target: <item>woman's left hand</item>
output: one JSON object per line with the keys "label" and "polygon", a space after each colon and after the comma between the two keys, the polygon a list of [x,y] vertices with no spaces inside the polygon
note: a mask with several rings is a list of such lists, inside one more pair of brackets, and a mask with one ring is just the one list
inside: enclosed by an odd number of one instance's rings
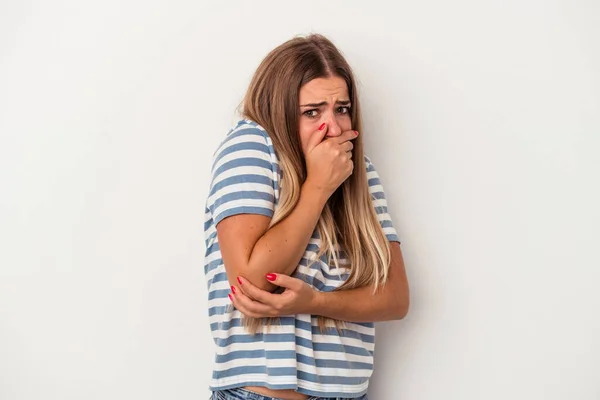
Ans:
{"label": "woman's left hand", "polygon": [[268,317],[286,316],[298,314],[312,314],[315,306],[318,292],[305,282],[300,279],[281,274],[266,274],[271,277],[275,276],[274,280],[269,279],[270,282],[286,289],[280,294],[276,294],[260,289],[243,277],[238,277],[239,289],[229,295],[235,307],[246,316],[255,318]]}

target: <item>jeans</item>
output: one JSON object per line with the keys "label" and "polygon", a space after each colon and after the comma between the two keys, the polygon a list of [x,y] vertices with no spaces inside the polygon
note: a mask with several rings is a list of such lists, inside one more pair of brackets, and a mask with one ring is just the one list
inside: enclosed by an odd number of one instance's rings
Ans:
{"label": "jeans", "polygon": [[[243,388],[234,388],[230,389],[220,390],[212,392],[211,400],[280,400],[277,398],[267,396],[247,390]],[[327,397],[315,397],[311,396],[306,400],[344,400],[348,399],[359,400],[368,400],[367,394],[357,398]]]}

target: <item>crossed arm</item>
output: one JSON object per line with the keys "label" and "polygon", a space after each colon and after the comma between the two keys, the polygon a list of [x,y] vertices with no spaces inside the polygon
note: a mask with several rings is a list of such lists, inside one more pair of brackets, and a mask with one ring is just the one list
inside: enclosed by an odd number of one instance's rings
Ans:
{"label": "crossed arm", "polygon": [[274,294],[258,288],[245,278],[238,277],[240,291],[233,286],[230,297],[236,308],[246,315],[252,317],[282,316],[303,313],[323,316],[344,321],[355,322],[371,322],[402,319],[407,314],[409,306],[409,290],[399,243],[391,242],[392,259],[389,272],[388,280],[384,286],[374,294],[372,285],[348,290],[328,292],[319,292],[315,290],[302,280],[285,275],[277,274],[270,274],[272,282],[286,289],[282,294]]}
{"label": "crossed arm", "polygon": [[[399,243],[391,242],[391,261],[388,282],[374,294],[371,286],[341,291],[327,292],[318,292],[300,279],[290,277],[303,255],[327,199],[318,189],[305,185],[301,189],[300,200],[292,212],[284,219],[269,229],[270,217],[254,214],[241,214],[223,219],[217,226],[220,248],[231,289],[230,299],[241,312],[250,317],[289,315],[304,313],[323,316],[350,322],[370,322],[400,319],[406,315],[409,305],[409,292],[403,259]],[[281,294],[271,293],[279,286],[287,289]],[[267,280],[267,274],[274,274],[275,280]]]}

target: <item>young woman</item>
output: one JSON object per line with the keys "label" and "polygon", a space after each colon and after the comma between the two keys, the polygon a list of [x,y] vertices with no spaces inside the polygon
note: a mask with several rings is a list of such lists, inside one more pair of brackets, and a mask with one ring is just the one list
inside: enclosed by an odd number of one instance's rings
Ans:
{"label": "young woman", "polygon": [[206,250],[205,271],[208,288],[210,325],[217,348],[211,385],[212,399],[365,399],[369,380],[373,370],[374,322],[404,318],[409,308],[409,292],[399,240],[389,215],[383,188],[375,168],[363,151],[359,98],[351,69],[336,47],[321,34],[293,39],[275,48],[263,61],[254,75],[243,104],[243,118],[227,135],[214,154],[210,191],[206,206],[205,229]]}

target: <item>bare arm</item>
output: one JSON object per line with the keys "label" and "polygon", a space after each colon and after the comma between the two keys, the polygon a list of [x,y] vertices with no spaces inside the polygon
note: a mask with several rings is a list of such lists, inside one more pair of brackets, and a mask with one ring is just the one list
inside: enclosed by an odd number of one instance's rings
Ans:
{"label": "bare arm", "polygon": [[230,286],[240,287],[237,278],[243,276],[260,288],[271,292],[278,288],[265,279],[265,274],[273,272],[288,275],[294,271],[304,253],[324,207],[329,197],[353,172],[352,152],[353,146],[351,140],[356,137],[355,131],[347,131],[338,136],[323,140],[327,131],[327,127],[312,136],[305,155],[308,177],[302,186],[299,201],[290,214],[269,229],[270,220],[267,216],[255,214],[240,214],[227,217],[217,224],[217,234],[222,257]]}
{"label": "bare arm", "polygon": [[399,242],[391,242],[391,261],[388,280],[384,286],[373,296],[373,286],[366,286],[354,289],[329,292],[316,292],[311,314],[324,316],[344,321],[357,322],[370,322],[402,319],[407,314],[410,300],[408,283],[403,259]]}
{"label": "bare arm", "polygon": [[217,225],[217,231],[220,247],[230,286],[239,286],[236,278],[241,275],[252,282],[260,288],[271,292],[278,287],[265,280],[266,273],[278,273],[290,275],[298,264],[307,246],[327,199],[323,192],[305,184],[302,188],[299,202],[290,214],[278,224],[269,229],[270,218],[256,214],[241,214],[226,218]]}
{"label": "bare arm", "polygon": [[355,322],[371,322],[402,319],[408,313],[409,303],[409,290],[399,243],[391,242],[392,257],[388,280],[381,290],[373,295],[371,286],[341,291],[329,292],[319,292],[305,282],[300,279],[284,275],[277,274],[273,283],[286,289],[282,294],[274,294],[258,288],[249,281],[242,279],[241,290],[230,296],[235,307],[247,316],[254,317],[269,317],[302,314],[320,315],[344,321]]}

